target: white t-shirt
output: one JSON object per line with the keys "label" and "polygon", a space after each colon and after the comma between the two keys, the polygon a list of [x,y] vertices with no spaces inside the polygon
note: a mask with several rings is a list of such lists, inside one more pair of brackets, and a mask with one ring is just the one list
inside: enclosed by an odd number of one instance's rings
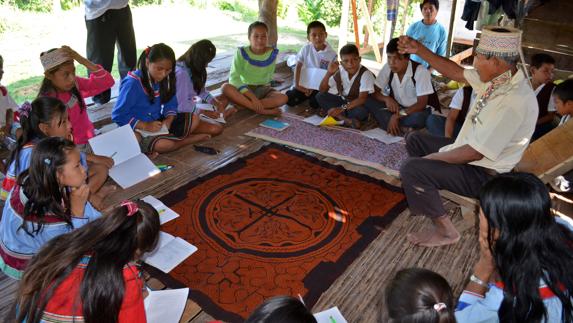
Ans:
{"label": "white t-shirt", "polygon": [[[400,81],[397,73],[394,73],[391,86],[394,94],[394,98],[401,107],[409,107],[417,103],[418,96],[428,95],[434,93],[431,81],[431,76],[429,72],[422,64],[418,65],[414,78],[416,81],[416,85],[412,80],[412,62],[410,61],[401,82]],[[391,71],[389,65],[385,64],[376,79],[375,83],[377,87],[384,91],[387,87]],[[389,93],[383,93],[386,95]]]}
{"label": "white t-shirt", "polygon": [[[375,79],[373,74],[368,70],[362,74],[360,81],[360,85],[359,92],[367,92],[370,94],[374,92],[374,83]],[[342,82],[343,90],[343,96],[347,96],[354,81],[360,72],[358,72],[350,79],[347,71],[341,65],[339,69]],[[330,76],[328,84],[329,84],[329,89],[328,93],[335,95],[339,95],[336,83],[334,76]]]}
{"label": "white t-shirt", "polygon": [[84,0],[85,10],[85,20],[92,20],[97,18],[104,14],[107,10],[114,9],[122,9],[128,5],[129,0]]}
{"label": "white t-shirt", "polygon": [[[556,108],[554,99],[554,95],[553,94],[554,90],[553,88],[547,107],[547,111],[550,112],[556,112]],[[536,89],[534,90],[534,94],[537,96],[539,94],[546,84],[545,83],[541,85]]]}
{"label": "white t-shirt", "polygon": [[304,68],[314,68],[327,69],[330,62],[334,61],[338,55],[327,42],[324,50],[318,51],[315,49],[312,43],[308,43],[300,49],[297,55],[297,62],[302,63]]}
{"label": "white t-shirt", "polygon": [[[485,156],[480,160],[468,163],[470,164],[494,170],[500,173],[510,172],[520,160],[529,143],[535,128],[538,115],[538,107],[536,97],[522,72],[518,71],[512,78],[510,83],[499,88],[492,95],[479,115],[479,120],[474,124],[472,119],[476,111],[476,103],[473,104],[463,125],[454,143],[441,148],[440,152],[449,151],[467,144]],[[476,70],[467,68],[464,72],[464,77],[477,94],[477,100],[481,97],[489,84],[481,81]]]}
{"label": "white t-shirt", "polygon": [[[465,89],[461,88],[456,91],[456,92],[449,106],[451,109],[460,110],[462,109],[462,107],[464,99],[464,90]],[[474,102],[476,98],[476,93],[472,88],[471,96],[469,104],[469,107],[472,107]]]}
{"label": "white t-shirt", "polygon": [[20,108],[10,96],[8,93],[5,97],[0,91],[0,126],[4,126],[6,123],[6,111],[11,108],[14,112],[18,110]]}

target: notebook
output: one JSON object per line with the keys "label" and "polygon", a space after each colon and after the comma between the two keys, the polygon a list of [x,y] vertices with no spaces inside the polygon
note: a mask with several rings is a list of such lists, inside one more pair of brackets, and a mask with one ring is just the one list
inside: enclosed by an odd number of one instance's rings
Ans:
{"label": "notebook", "polygon": [[301,75],[299,80],[299,84],[305,88],[315,90],[319,90],[320,84],[327,72],[327,69],[314,68],[301,68]]}
{"label": "notebook", "polygon": [[136,131],[140,133],[143,137],[153,136],[164,135],[169,134],[169,130],[168,130],[166,125],[164,123],[159,131],[154,132],[150,132],[145,130],[140,129],[136,129]]}
{"label": "notebook", "polygon": [[338,308],[338,307],[335,306],[327,310],[314,314],[314,316],[318,323],[347,323],[347,321],[342,315]]}
{"label": "notebook", "polygon": [[150,195],[143,198],[141,199],[144,201],[148,203],[158,212],[160,220],[160,224],[163,224],[176,218],[180,216],[180,215],[169,208],[162,202],[156,198]]}
{"label": "notebook", "polygon": [[144,300],[144,304],[147,323],[179,323],[185,308],[189,292],[189,288],[182,288],[180,289],[171,289],[155,291],[150,290],[148,295]]}
{"label": "notebook", "polygon": [[280,121],[273,119],[268,119],[263,122],[259,124],[260,126],[271,129],[279,131],[281,131],[287,128],[289,125],[288,123]]}
{"label": "notebook", "polygon": [[178,237],[175,237],[167,233],[160,231],[159,239],[156,248],[152,251],[143,255],[142,259],[148,264],[166,273],[168,273],[192,254],[198,250],[197,247]]}
{"label": "notebook", "polygon": [[314,115],[303,119],[303,123],[304,122],[317,126],[328,126],[343,125],[345,121],[339,120],[337,120],[330,116],[328,116],[324,117],[324,118],[317,115]]}
{"label": "notebook", "polygon": [[125,125],[101,135],[89,139],[89,143],[94,154],[109,157],[114,160],[114,165],[109,171],[109,176],[124,189],[130,187],[155,175],[161,172],[150,160],[146,155],[142,153],[139,144],[133,131],[129,125]]}

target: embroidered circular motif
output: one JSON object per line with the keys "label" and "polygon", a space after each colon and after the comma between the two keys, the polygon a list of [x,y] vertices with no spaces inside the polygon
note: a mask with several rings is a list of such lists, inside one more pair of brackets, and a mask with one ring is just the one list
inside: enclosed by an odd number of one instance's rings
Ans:
{"label": "embroidered circular motif", "polygon": [[323,247],[334,240],[343,230],[344,223],[329,219],[333,215],[342,217],[339,212],[340,209],[334,199],[319,189],[304,183],[279,179],[251,178],[227,184],[209,194],[202,202],[199,208],[199,226],[206,235],[230,252],[240,252],[269,259],[305,255]]}

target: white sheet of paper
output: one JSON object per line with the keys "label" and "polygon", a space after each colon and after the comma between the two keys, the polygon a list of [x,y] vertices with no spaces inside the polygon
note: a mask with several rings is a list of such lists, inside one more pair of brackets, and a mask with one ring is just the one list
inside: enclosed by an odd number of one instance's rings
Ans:
{"label": "white sheet of paper", "polygon": [[149,196],[144,197],[142,200],[148,203],[159,212],[160,224],[163,224],[176,218],[180,216],[180,215],[169,208],[163,203],[161,201],[154,197],[149,195]]}
{"label": "white sheet of paper", "polygon": [[197,247],[178,237],[170,239],[171,235],[160,231],[160,240],[156,249],[143,257],[144,261],[149,264],[166,273],[170,272],[174,268],[196,251],[198,250]]}
{"label": "white sheet of paper", "polygon": [[320,84],[322,80],[326,74],[327,70],[318,68],[302,68],[299,83],[302,86],[306,88],[315,90],[319,90]]}
{"label": "white sheet of paper", "polygon": [[166,125],[164,124],[163,124],[160,130],[155,132],[152,132],[140,129],[136,129],[143,137],[154,136],[169,134],[169,130],[168,130]]}
{"label": "white sheet of paper", "polygon": [[317,126],[321,123],[324,118],[319,116],[320,115],[313,115],[311,116],[304,119],[303,118],[303,122],[305,122],[311,124],[315,126]]}
{"label": "white sheet of paper", "polygon": [[217,121],[215,122],[226,124],[226,120],[224,118],[222,112],[217,119],[210,118],[209,116],[202,114],[201,113],[200,117],[207,120]]}
{"label": "white sheet of paper", "polygon": [[338,308],[338,307],[335,306],[327,310],[314,314],[314,316],[318,323],[347,323],[347,321],[342,315]]}
{"label": "white sheet of paper", "polygon": [[386,144],[391,144],[399,142],[404,140],[404,138],[399,136],[395,136],[391,135],[382,129],[378,128],[377,128],[366,131],[363,131],[362,134],[367,137],[373,139],[377,140]]}
{"label": "white sheet of paper", "polygon": [[109,176],[117,182],[121,187],[125,189],[161,172],[150,160],[146,155],[140,153],[140,154],[122,163],[116,165],[109,170]]}
{"label": "white sheet of paper", "polygon": [[148,295],[144,300],[144,304],[146,315],[147,323],[178,323],[182,316],[188,298],[189,288],[183,288],[181,289],[170,289],[158,291],[150,291]]}
{"label": "white sheet of paper", "polygon": [[89,143],[94,153],[94,154],[104,156],[111,157],[116,165],[120,164],[142,153],[141,152],[138,142],[133,131],[129,125],[125,125],[95,137],[89,139]]}

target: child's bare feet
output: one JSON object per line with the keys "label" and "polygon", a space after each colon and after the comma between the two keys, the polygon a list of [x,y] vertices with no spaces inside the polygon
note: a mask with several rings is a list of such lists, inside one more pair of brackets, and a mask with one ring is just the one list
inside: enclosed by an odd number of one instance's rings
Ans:
{"label": "child's bare feet", "polygon": [[234,114],[238,111],[238,109],[232,106],[225,110],[223,114],[224,118],[225,119],[226,119]]}
{"label": "child's bare feet", "polygon": [[187,143],[194,143],[203,141],[208,140],[211,138],[211,135],[207,134],[191,134],[185,139],[187,139]]}

